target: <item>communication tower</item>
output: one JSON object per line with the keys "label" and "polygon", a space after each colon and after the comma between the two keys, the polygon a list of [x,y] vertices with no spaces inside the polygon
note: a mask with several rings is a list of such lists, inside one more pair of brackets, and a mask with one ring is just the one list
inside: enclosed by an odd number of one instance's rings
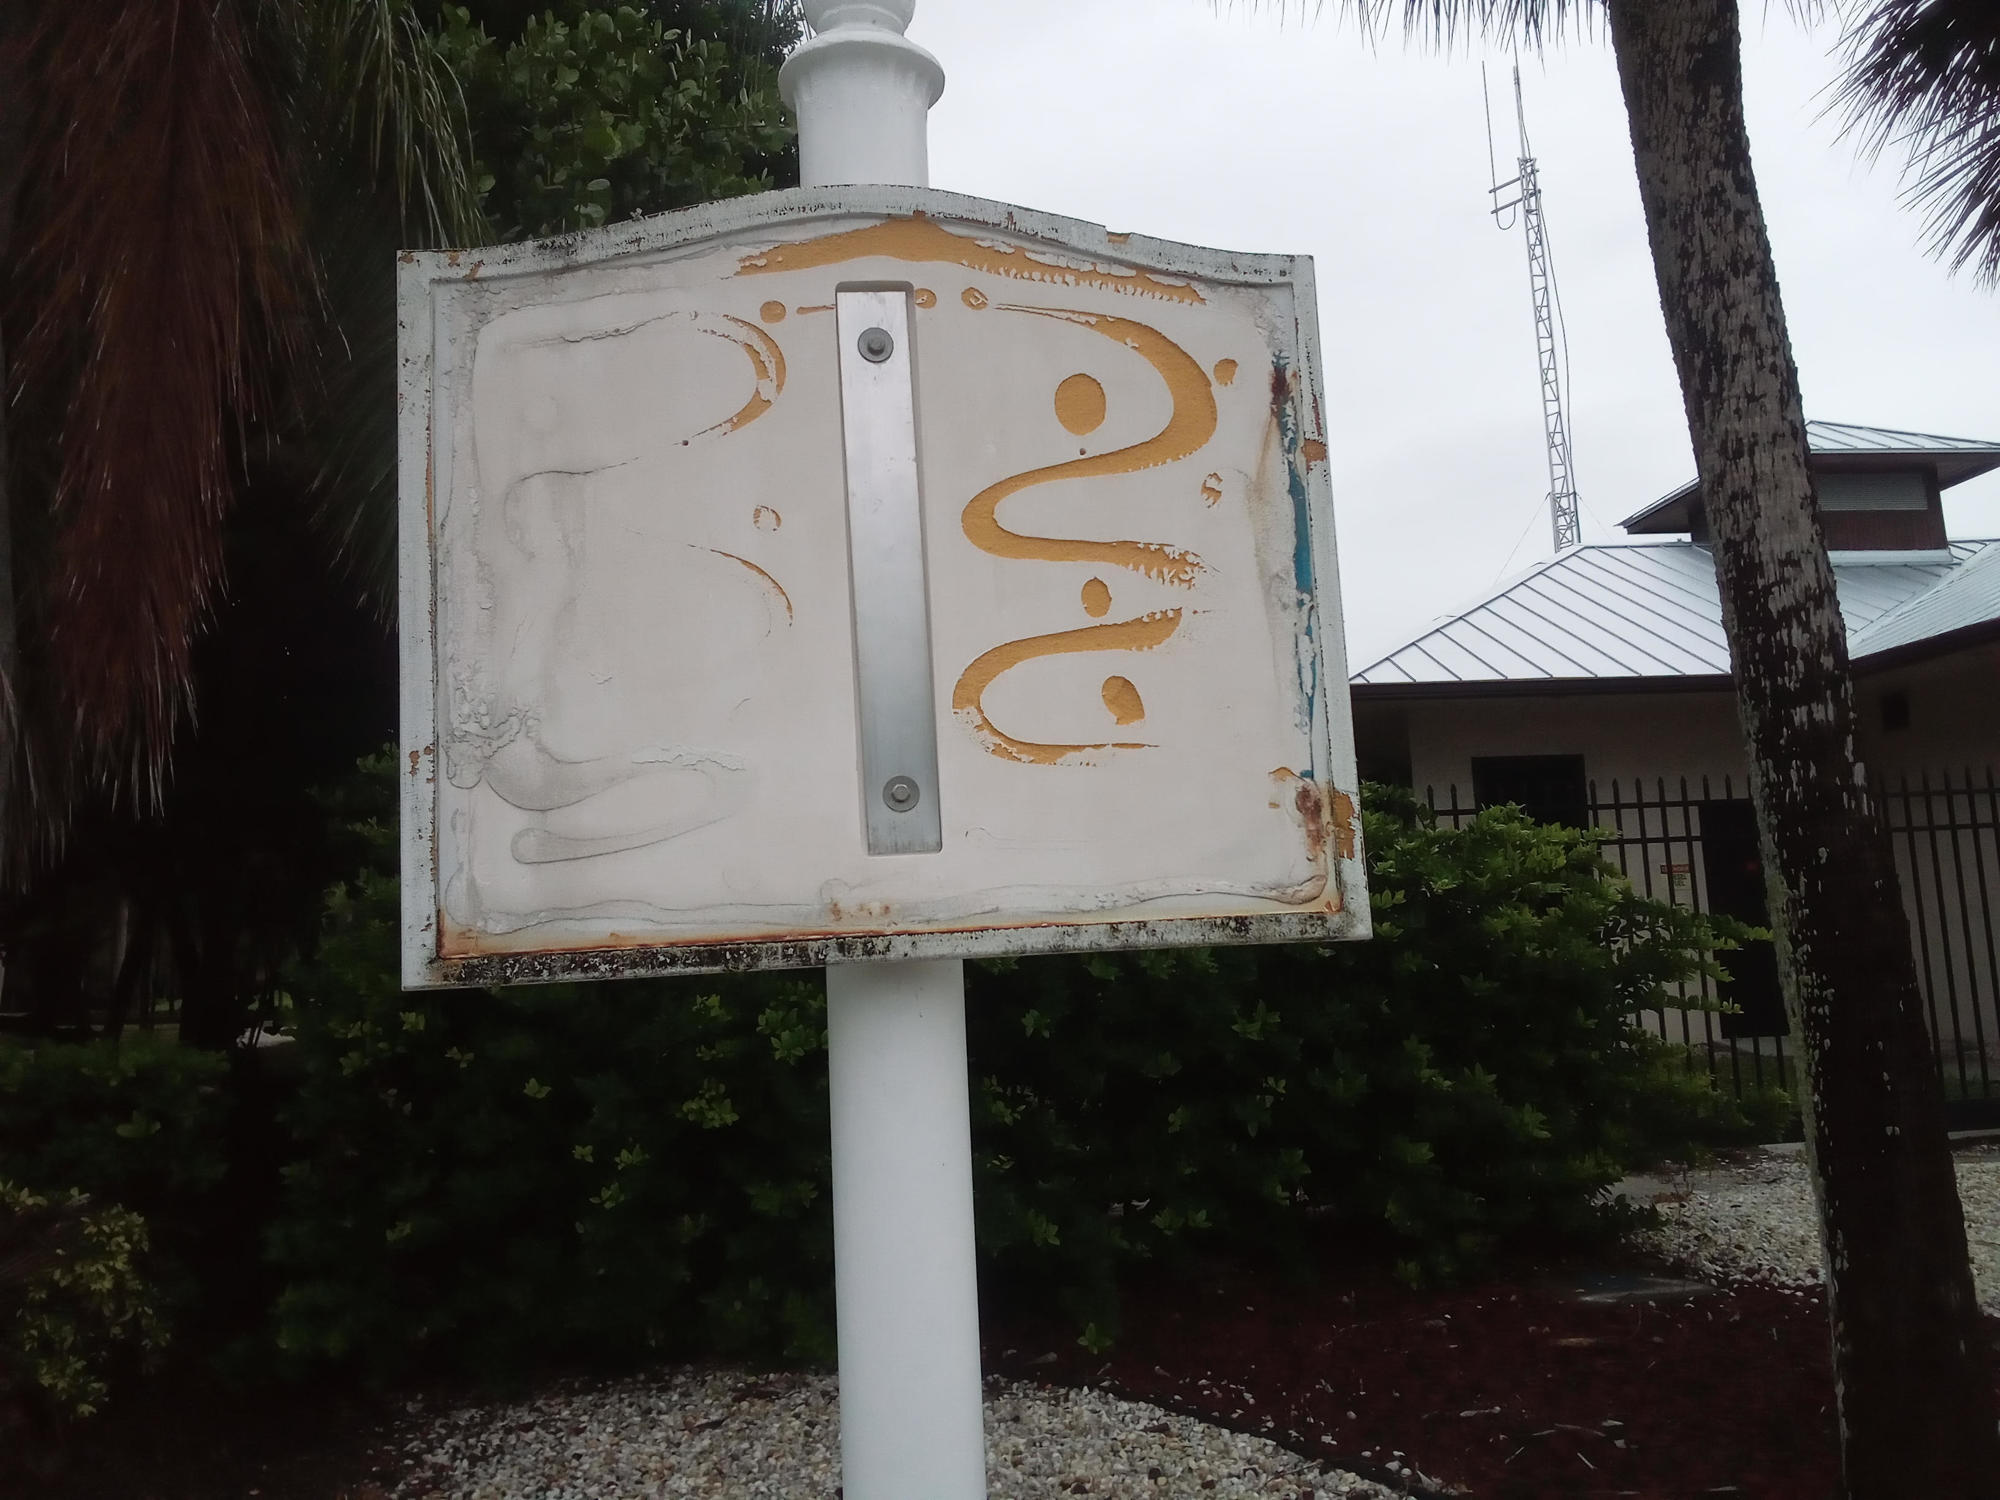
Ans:
{"label": "communication tower", "polygon": [[[1579,509],[1564,402],[1567,377],[1566,341],[1558,338],[1560,301],[1554,285],[1537,165],[1529,146],[1518,63],[1513,70],[1519,149],[1516,178],[1499,183],[1493,153],[1489,96],[1486,105],[1492,206],[1490,212],[1502,230],[1510,229],[1514,220],[1502,217],[1517,211],[1526,242],[1537,349],[1550,488],[1548,496],[1555,549],[1559,553],[1580,543]],[[1482,66],[1482,94],[1487,94]]]}

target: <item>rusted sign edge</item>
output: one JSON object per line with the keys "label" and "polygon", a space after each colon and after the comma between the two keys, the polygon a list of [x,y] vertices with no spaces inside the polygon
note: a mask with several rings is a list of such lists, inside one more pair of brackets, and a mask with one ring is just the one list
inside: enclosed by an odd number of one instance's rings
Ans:
{"label": "rusted sign edge", "polygon": [[432,960],[425,982],[429,986],[476,987],[809,968],[850,961],[1004,957],[1159,948],[1337,941],[1355,936],[1352,913],[1258,914],[1224,918],[1180,918],[1088,924],[1048,923],[999,928],[921,933],[595,949]]}

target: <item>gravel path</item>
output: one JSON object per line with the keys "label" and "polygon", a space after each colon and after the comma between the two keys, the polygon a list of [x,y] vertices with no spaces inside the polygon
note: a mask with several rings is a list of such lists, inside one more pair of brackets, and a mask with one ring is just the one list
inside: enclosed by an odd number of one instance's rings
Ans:
{"label": "gravel path", "polygon": [[[741,1372],[677,1369],[611,1385],[560,1389],[514,1404],[463,1407],[431,1417],[404,1444],[413,1468],[395,1492],[396,1500],[664,1500],[692,1496],[834,1500],[838,1483],[838,1417],[835,1384],[828,1376],[747,1376]],[[987,1383],[986,1419],[991,1500],[1079,1493],[1114,1500],[1132,1497],[1225,1500],[1241,1497],[1389,1500],[1395,1492],[1343,1472],[1331,1471],[1271,1443],[1096,1391],[1047,1388],[996,1379]]]}
{"label": "gravel path", "polygon": [[[1653,1200],[1666,1220],[1662,1227],[1635,1235],[1635,1243],[1698,1275],[1721,1281],[1746,1281],[1791,1288],[1818,1287],[1823,1277],[1817,1217],[1802,1153],[1766,1152],[1745,1163],[1688,1173],[1683,1178],[1663,1179],[1639,1195]],[[1978,1296],[1985,1311],[2000,1316],[2000,1148],[1988,1146],[1958,1151],[1956,1168]]]}

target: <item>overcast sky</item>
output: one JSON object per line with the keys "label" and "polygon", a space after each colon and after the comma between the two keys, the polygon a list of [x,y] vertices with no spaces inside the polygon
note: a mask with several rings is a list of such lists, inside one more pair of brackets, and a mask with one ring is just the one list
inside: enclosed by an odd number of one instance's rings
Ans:
{"label": "overcast sky", "polygon": [[[1350,25],[1212,7],[1202,0],[920,0],[910,36],[940,57],[948,84],[931,117],[932,185],[1173,239],[1237,250],[1306,253],[1316,260],[1345,617],[1352,667],[1362,666],[1550,553],[1546,473],[1524,244],[1486,217],[1488,173],[1479,63],[1486,56],[1503,179],[1515,154],[1508,53],[1475,48],[1446,58],[1405,48],[1397,35],[1371,50]],[[1897,162],[1864,163],[1821,107],[1837,68],[1832,27],[1812,31],[1746,0],[1746,87],[1756,171],[1772,235],[1810,418],[2000,439],[2000,300],[1921,253],[1919,219],[1898,203]],[[1692,458],[1656,296],[1613,59],[1602,40],[1573,42],[1521,65],[1570,351],[1573,446],[1586,542],[1622,537],[1615,523],[1693,476]],[[2000,536],[2000,473],[1946,492],[1946,517],[1953,536]]]}

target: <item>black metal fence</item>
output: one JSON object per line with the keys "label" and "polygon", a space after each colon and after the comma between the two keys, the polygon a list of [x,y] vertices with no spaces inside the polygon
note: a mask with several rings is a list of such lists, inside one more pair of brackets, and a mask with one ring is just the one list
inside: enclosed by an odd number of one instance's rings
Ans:
{"label": "black metal fence", "polygon": [[[1990,768],[1901,777],[1882,794],[1931,1035],[1954,1126],[2000,1123],[2000,923],[1993,906],[2000,897],[2000,782]],[[1588,785],[1587,821],[1606,835],[1603,851],[1641,893],[1685,907],[1761,920],[1762,912],[1742,910],[1739,858],[1756,858],[1740,841],[1749,824],[1746,786],[1728,777],[1715,786],[1706,777],[1645,780]],[[1666,1004],[1643,1018],[1651,1030],[1686,1047],[1691,1066],[1704,1065],[1719,1084],[1738,1092],[1770,1086],[1793,1088],[1795,1060],[1775,998],[1760,992],[1757,956],[1738,949],[1723,960],[1740,977],[1727,996],[1736,1013]],[[1441,799],[1428,787],[1426,797],[1441,822],[1455,826],[1477,811],[1452,785]],[[1699,981],[1702,1002],[1718,998],[1712,980]]]}

